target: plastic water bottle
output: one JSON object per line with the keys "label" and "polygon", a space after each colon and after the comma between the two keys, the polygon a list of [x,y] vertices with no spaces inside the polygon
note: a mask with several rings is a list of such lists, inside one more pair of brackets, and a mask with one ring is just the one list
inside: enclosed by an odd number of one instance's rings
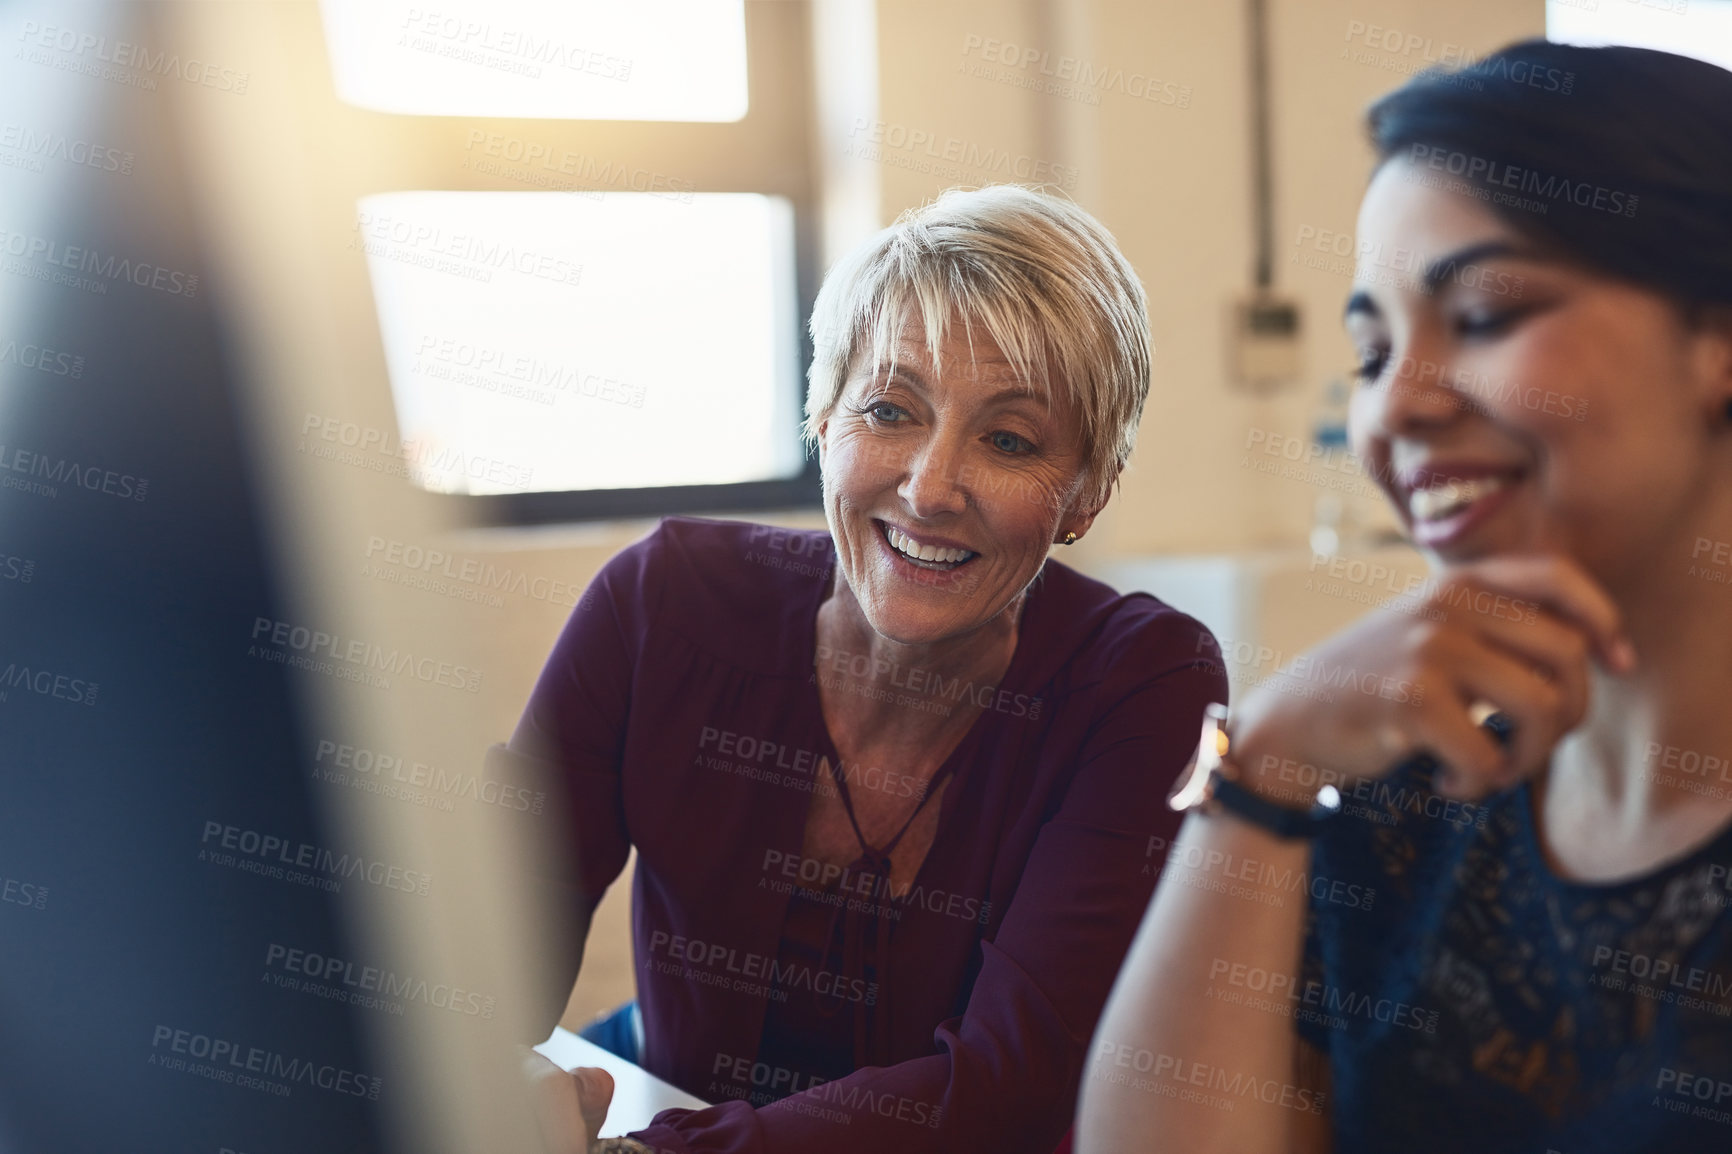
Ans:
{"label": "plastic water bottle", "polygon": [[[1311,438],[1314,446],[1320,451],[1316,458],[1329,481],[1339,479],[1343,487],[1352,484],[1350,480],[1356,473],[1348,447],[1348,406],[1350,393],[1346,382],[1338,377],[1327,382],[1313,421]],[[1345,489],[1325,487],[1315,498],[1309,539],[1312,552],[1317,555],[1332,556],[1339,554],[1354,529],[1353,505],[1344,495]]]}

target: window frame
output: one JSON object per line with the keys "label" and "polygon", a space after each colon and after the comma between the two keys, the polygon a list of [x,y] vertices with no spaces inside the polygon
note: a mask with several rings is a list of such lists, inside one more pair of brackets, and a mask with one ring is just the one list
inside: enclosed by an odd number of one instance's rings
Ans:
{"label": "window frame", "polygon": [[[791,180],[785,165],[769,179],[752,182],[708,179],[701,170],[693,175],[699,193],[737,192],[779,196],[791,203],[793,227],[795,330],[797,334],[796,378],[792,399],[796,428],[804,415],[805,385],[814,353],[807,324],[820,283],[819,250],[820,227],[816,72],[811,50],[813,17],[808,3],[783,0],[744,0],[748,104],[746,115],[735,123],[554,120],[557,124],[632,124],[646,127],[675,124],[683,131],[717,135],[755,132],[754,118],[777,106],[806,110]],[[770,510],[814,511],[823,507],[817,456],[801,445],[801,471],[791,477],[749,482],[579,490],[541,490],[499,494],[444,493],[422,489],[425,499],[453,521],[479,528],[508,528],[635,519],[687,513]],[[782,67],[769,69],[752,66],[773,52],[772,43],[787,41],[790,32],[803,50],[795,61],[780,53]],[[679,171],[682,166],[675,146],[651,147],[651,164],[663,171]],[[519,122],[508,118],[463,118],[478,128],[507,130]],[[491,185],[465,182],[453,191],[494,191]]]}

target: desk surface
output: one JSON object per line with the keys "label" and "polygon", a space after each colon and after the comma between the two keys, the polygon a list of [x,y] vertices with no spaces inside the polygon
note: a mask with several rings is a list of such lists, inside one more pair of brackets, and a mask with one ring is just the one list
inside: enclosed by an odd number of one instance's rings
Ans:
{"label": "desk surface", "polygon": [[607,1070],[615,1080],[615,1091],[602,1132],[604,1136],[619,1135],[645,1127],[660,1110],[677,1107],[700,1109],[710,1104],[684,1092],[633,1064],[560,1027],[556,1027],[551,1037],[533,1048],[566,1070],[582,1066],[599,1067]]}

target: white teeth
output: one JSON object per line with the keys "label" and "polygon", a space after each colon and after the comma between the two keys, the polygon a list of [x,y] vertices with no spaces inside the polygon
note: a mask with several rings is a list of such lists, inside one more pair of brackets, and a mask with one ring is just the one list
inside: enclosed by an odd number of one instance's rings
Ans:
{"label": "white teeth", "polygon": [[1448,480],[1429,487],[1412,490],[1409,499],[1410,512],[1415,520],[1436,520],[1445,517],[1506,486],[1507,477],[1482,477],[1469,480]]}
{"label": "white teeth", "polygon": [[952,548],[940,548],[929,545],[921,545],[894,527],[886,526],[888,539],[893,547],[911,558],[929,563],[946,564],[958,563],[974,555],[968,550]]}

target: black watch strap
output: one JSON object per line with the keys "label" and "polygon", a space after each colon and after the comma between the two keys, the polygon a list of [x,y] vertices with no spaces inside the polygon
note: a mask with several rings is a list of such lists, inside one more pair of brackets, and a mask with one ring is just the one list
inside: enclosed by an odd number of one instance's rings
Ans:
{"label": "black watch strap", "polygon": [[[1340,812],[1339,801],[1332,805],[1320,797],[1308,812],[1284,806],[1261,797],[1226,776],[1217,769],[1209,778],[1209,798],[1223,809],[1283,839],[1311,838],[1319,835]],[[1334,791],[1326,791],[1332,798]]]}

